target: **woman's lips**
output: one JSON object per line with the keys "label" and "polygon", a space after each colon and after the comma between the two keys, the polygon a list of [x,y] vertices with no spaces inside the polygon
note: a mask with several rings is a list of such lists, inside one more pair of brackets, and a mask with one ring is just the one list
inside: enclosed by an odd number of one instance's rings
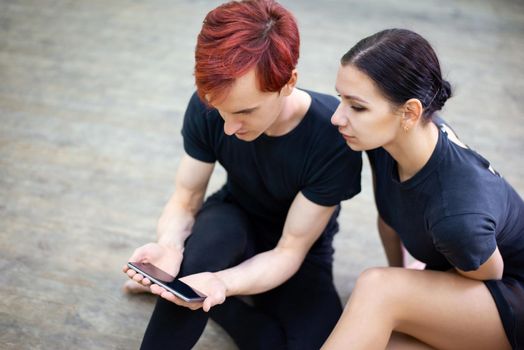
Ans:
{"label": "woman's lips", "polygon": [[352,136],[342,133],[341,134],[345,140],[352,140],[356,138],[355,136]]}

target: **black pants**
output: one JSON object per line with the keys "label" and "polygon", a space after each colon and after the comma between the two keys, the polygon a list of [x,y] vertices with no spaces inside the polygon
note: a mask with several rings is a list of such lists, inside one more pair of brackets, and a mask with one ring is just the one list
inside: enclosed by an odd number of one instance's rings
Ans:
{"label": "black pants", "polygon": [[[298,272],[282,285],[268,292],[252,296],[250,304],[237,297],[228,297],[223,304],[213,307],[208,314],[200,310],[195,311],[179,306],[159,297],[143,338],[141,349],[191,349],[200,337],[205,327],[209,316],[228,332],[240,349],[301,349],[319,349],[330,333],[341,314],[342,309],[340,300],[333,284],[331,264],[306,259]],[[179,277],[203,271],[219,271],[238,264],[257,253],[256,228],[245,213],[236,205],[227,201],[219,193],[208,199],[197,216],[191,235],[186,242],[184,257]]]}

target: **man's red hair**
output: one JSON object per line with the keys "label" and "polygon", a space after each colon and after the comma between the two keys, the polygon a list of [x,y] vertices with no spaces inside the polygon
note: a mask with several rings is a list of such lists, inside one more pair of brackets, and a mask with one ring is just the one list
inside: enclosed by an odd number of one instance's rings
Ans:
{"label": "man's red hair", "polygon": [[207,14],[198,38],[195,54],[195,79],[198,93],[203,102],[209,102],[225,96],[231,87],[235,79],[247,73],[251,68],[256,67],[256,74],[260,91],[273,92],[279,91],[289,80],[298,60],[300,40],[297,24],[292,14],[281,5],[272,0],[248,0],[239,2],[233,1],[223,4]]}

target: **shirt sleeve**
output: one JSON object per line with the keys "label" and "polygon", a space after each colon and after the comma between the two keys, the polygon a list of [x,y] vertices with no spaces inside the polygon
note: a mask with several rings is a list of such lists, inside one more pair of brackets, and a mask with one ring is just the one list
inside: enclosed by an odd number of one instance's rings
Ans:
{"label": "shirt sleeve", "polygon": [[207,115],[209,111],[201,101],[196,93],[194,93],[189,102],[184,117],[182,132],[184,147],[185,152],[190,156],[198,160],[205,162],[212,163],[216,161],[216,156],[212,146],[212,135],[209,123],[208,125]]}
{"label": "shirt sleeve", "polygon": [[351,150],[344,144],[340,144],[340,146],[330,152],[319,154],[318,152],[313,161],[315,165],[309,172],[307,185],[301,191],[303,195],[314,203],[325,206],[331,206],[339,204],[342,201],[350,198],[361,192],[361,177],[362,161],[361,152],[356,152]]}
{"label": "shirt sleeve", "polygon": [[452,265],[461,270],[466,271],[473,271],[478,269],[493,253],[497,246],[495,232],[495,221],[487,215],[479,214],[462,214],[444,218],[435,224],[431,229],[436,247],[446,258]]}

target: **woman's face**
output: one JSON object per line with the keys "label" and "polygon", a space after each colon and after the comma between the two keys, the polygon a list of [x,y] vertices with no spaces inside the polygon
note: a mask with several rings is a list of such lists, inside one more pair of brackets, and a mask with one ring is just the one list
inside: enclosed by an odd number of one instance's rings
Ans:
{"label": "woman's face", "polygon": [[350,148],[357,151],[368,150],[380,147],[386,146],[395,140],[401,129],[402,119],[397,110],[381,93],[370,78],[364,73],[351,64],[339,68],[336,81],[336,89],[342,100],[330,121],[336,126]]}

